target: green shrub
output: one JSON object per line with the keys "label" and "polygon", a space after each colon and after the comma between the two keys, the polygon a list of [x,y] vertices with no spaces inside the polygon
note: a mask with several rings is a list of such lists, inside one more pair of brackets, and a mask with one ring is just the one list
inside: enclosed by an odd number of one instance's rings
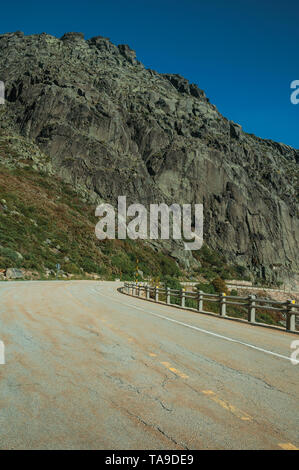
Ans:
{"label": "green shrub", "polygon": [[168,275],[176,278],[180,276],[181,272],[174,260],[161,253],[157,253],[157,260],[159,264],[162,276]]}
{"label": "green shrub", "polygon": [[114,267],[118,269],[121,274],[131,276],[135,274],[136,268],[136,264],[135,264],[131,261],[129,256],[125,253],[120,252],[115,255],[111,257],[111,262]]}
{"label": "green shrub", "polygon": [[22,263],[22,260],[15,251],[9,248],[1,247],[0,248],[0,259],[1,264],[4,268],[13,267],[21,267]]}
{"label": "green shrub", "polygon": [[75,264],[71,262],[69,262],[63,265],[63,270],[66,272],[73,274],[81,274],[81,271],[79,267]]}
{"label": "green shrub", "polygon": [[228,289],[226,285],[224,280],[219,277],[216,277],[212,282],[212,284],[214,287],[216,293],[228,293]]}
{"label": "green shrub", "polygon": [[200,283],[196,285],[197,290],[201,291],[205,293],[211,294],[215,294],[216,293],[214,285],[212,284],[210,284]]}
{"label": "green shrub", "polygon": [[101,275],[103,270],[104,269],[91,258],[87,257],[83,259],[81,263],[81,266],[85,272],[90,273],[95,273]]}
{"label": "green shrub", "polygon": [[166,275],[162,277],[161,280],[165,286],[165,288],[169,287],[168,288],[176,290],[180,290],[181,289],[181,285],[177,278],[173,278],[168,275]]}

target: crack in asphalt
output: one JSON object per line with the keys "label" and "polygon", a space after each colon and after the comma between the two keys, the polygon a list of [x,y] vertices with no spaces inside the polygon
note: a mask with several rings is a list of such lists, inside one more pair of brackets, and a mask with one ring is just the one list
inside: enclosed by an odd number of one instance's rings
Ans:
{"label": "crack in asphalt", "polygon": [[[115,377],[111,376],[105,372],[104,375],[116,385],[119,386],[124,386],[119,388],[126,388],[127,390],[131,390],[138,394],[138,395],[142,395],[145,398],[158,402],[163,409],[169,412],[173,412],[173,409],[168,408],[158,397],[152,396],[142,390],[142,388],[138,388],[138,387],[127,382],[126,382],[119,377]],[[147,386],[143,388],[147,388]]]}
{"label": "crack in asphalt", "polygon": [[143,419],[139,416],[131,412],[127,409],[123,407],[120,407],[120,409],[122,409],[124,411],[130,416],[136,419],[144,425],[153,429],[157,431],[163,435],[165,437],[176,445],[186,450],[189,450],[189,448],[185,445],[181,443],[181,444],[177,441],[171,436],[169,435],[158,426],[148,423]]}

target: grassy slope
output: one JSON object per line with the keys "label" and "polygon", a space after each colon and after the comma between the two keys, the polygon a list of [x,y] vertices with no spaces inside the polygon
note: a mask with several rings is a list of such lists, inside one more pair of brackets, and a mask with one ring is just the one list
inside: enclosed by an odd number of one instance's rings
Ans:
{"label": "grassy slope", "polygon": [[[132,278],[135,272],[136,261],[139,257],[139,268],[147,275],[161,276],[166,275],[178,276],[180,272],[175,262],[164,254],[155,252],[144,244],[129,241],[113,240],[100,241],[95,238],[94,229],[98,220],[94,215],[95,207],[84,203],[71,187],[55,177],[39,173],[29,168],[8,168],[2,165],[0,171],[0,268],[19,267],[38,272],[42,274],[47,269],[55,269],[56,264],[60,263],[64,271],[76,275],[87,273],[96,273],[108,279],[115,277]],[[15,253],[20,253],[22,257]]]}
{"label": "grassy slope", "polygon": [[[175,277],[183,275],[174,260],[161,252],[157,252],[143,242],[115,240],[98,241],[93,230],[98,220],[94,215],[95,206],[83,202],[70,186],[58,178],[33,170],[31,166],[24,168],[10,168],[0,164],[0,268],[21,267],[43,274],[46,269],[53,270],[58,262],[64,271],[78,276],[87,273],[96,273],[108,279],[118,277],[134,279],[137,257],[139,261],[139,269],[147,276],[152,276],[160,279],[166,276]],[[225,259],[204,246],[195,256],[202,263],[190,274],[203,276],[207,279],[212,279],[217,276],[224,278],[242,278],[241,267],[228,265]],[[22,257],[18,256],[16,252],[20,253]]]}

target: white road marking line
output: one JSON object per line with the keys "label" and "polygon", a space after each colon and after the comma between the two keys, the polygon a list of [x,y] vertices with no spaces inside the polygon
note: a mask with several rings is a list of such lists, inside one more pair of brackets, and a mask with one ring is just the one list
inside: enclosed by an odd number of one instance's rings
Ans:
{"label": "white road marking line", "polygon": [[[197,331],[222,339],[248,347],[273,356],[281,358],[294,363],[299,364],[299,360],[295,360],[290,358],[290,357],[279,354],[253,345],[249,343],[247,343],[225,336],[203,329],[174,319],[170,318],[166,316],[145,310],[144,308],[138,307],[130,303],[125,305],[142,311],[150,315],[178,324]],[[114,299],[112,299],[116,302],[124,306],[124,303]],[[101,293],[99,294],[111,300],[111,297],[105,295]]]}

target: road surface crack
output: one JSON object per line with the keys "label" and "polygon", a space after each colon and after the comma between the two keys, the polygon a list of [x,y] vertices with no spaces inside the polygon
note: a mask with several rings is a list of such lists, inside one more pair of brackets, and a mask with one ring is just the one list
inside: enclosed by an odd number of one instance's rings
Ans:
{"label": "road surface crack", "polygon": [[177,441],[171,436],[169,435],[158,426],[149,423],[139,416],[131,412],[127,409],[122,407],[118,407],[124,411],[130,416],[136,419],[145,426],[153,429],[157,431],[163,435],[165,437],[172,442],[177,446],[187,450],[189,450],[189,448],[183,444],[181,444]]}

